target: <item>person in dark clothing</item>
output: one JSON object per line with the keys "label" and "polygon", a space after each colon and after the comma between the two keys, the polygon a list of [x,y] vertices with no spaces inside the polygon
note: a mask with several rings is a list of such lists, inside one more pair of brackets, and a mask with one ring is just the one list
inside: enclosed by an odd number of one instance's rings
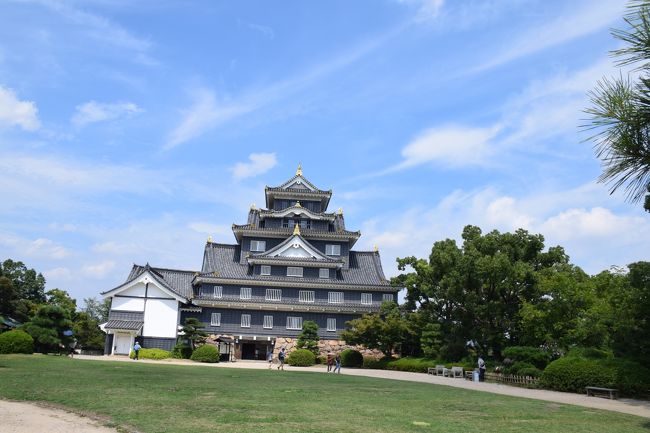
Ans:
{"label": "person in dark clothing", "polygon": [[478,361],[479,373],[479,382],[484,382],[485,380],[486,365],[484,360],[482,356],[479,355]]}
{"label": "person in dark clothing", "polygon": [[336,356],[335,361],[335,365],[334,372],[338,372],[340,375],[341,369],[341,357],[339,352]]}

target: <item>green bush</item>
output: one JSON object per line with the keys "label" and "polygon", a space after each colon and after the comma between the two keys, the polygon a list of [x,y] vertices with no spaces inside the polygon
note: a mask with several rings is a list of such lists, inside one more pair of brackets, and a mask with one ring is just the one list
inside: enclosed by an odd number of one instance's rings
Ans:
{"label": "green bush", "polygon": [[[148,349],[142,348],[139,352],[139,359],[149,359],[158,360],[170,358],[173,354],[170,352],[162,349],[152,348]],[[133,360],[135,356],[135,352],[132,350],[129,356]]]}
{"label": "green bush", "polygon": [[434,367],[441,362],[427,358],[412,358],[406,357],[395,360],[393,360],[387,363],[386,368],[390,370],[413,372],[426,373],[430,367]]}
{"label": "green bush", "polygon": [[205,344],[195,349],[190,358],[192,361],[210,363],[215,363],[219,362],[219,358],[220,356],[218,348],[216,346],[209,344]]}
{"label": "green bush", "polygon": [[327,364],[327,356],[323,355],[322,355],[315,357],[315,362],[316,364],[325,365]]}
{"label": "green bush", "polygon": [[191,346],[181,343],[177,343],[179,344],[176,344],[172,351],[172,358],[179,359],[190,359],[192,354],[192,350]]}
{"label": "green bush", "polygon": [[622,359],[590,359],[572,356],[567,356],[554,361],[547,366],[541,377],[541,385],[547,388],[556,390],[583,393],[586,386],[594,386],[618,389],[622,394],[635,395],[647,393],[650,388],[650,371],[636,362]]}
{"label": "green bush", "polygon": [[0,334],[0,354],[21,353],[32,354],[34,350],[34,340],[29,334],[21,330],[13,330]]}
{"label": "green bush", "polygon": [[511,359],[514,363],[521,362],[525,362],[539,369],[544,369],[550,361],[550,354],[541,348],[525,346],[515,346],[506,348],[503,352],[503,357]]}
{"label": "green bush", "polygon": [[574,347],[567,353],[566,357],[577,357],[589,359],[606,359],[613,358],[613,353],[605,350],[594,348]]}
{"label": "green bush", "polygon": [[543,373],[543,371],[535,367],[529,367],[527,368],[522,368],[518,370],[517,375],[520,376],[539,378]]}
{"label": "green bush", "polygon": [[462,342],[451,342],[451,343],[441,346],[440,351],[440,359],[453,360],[457,361],[467,356],[467,346]]}
{"label": "green bush", "polygon": [[348,367],[357,368],[363,366],[363,358],[362,354],[358,351],[353,349],[346,349],[340,353],[341,359],[341,363],[342,367]]}
{"label": "green bush", "polygon": [[315,357],[314,353],[309,350],[305,349],[297,349],[289,354],[287,361],[288,364],[294,366],[311,366],[315,364]]}
{"label": "green bush", "polygon": [[377,359],[373,357],[364,357],[363,362],[363,367],[370,369],[386,369],[387,364],[395,359],[389,357],[384,357],[380,359]]}

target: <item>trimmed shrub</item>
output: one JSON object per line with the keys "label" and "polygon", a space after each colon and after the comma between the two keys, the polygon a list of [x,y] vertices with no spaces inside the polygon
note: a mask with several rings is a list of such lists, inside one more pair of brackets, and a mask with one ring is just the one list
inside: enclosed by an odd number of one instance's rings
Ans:
{"label": "trimmed shrub", "polygon": [[544,387],[556,390],[583,393],[586,386],[594,386],[618,389],[622,394],[635,395],[647,393],[650,388],[650,371],[638,363],[622,359],[589,359],[577,357],[563,357],[549,364],[544,371],[541,377],[541,383]]}
{"label": "trimmed shrub", "polygon": [[[148,349],[142,348],[139,352],[139,359],[149,359],[158,360],[170,358],[173,354],[170,352],[162,349],[152,348]],[[132,350],[129,356],[133,360],[135,356],[135,352]]]}
{"label": "trimmed shrub", "polygon": [[518,362],[524,362],[539,369],[544,369],[550,361],[550,354],[541,348],[525,346],[514,346],[504,349],[503,356],[512,360],[515,364]]}
{"label": "trimmed shrub", "polygon": [[341,352],[341,363],[342,367],[350,367],[355,368],[363,366],[363,358],[362,354],[358,351],[353,349],[347,349]]}
{"label": "trimmed shrub", "polygon": [[195,349],[190,358],[192,361],[201,362],[211,363],[215,363],[219,362],[219,357],[220,357],[218,348],[215,345],[205,344]]}
{"label": "trimmed shrub", "polygon": [[315,357],[315,362],[316,364],[325,365],[327,364],[327,356],[323,355],[322,355]]}
{"label": "trimmed shrub", "polygon": [[594,348],[575,347],[575,348],[570,349],[566,356],[569,357],[577,357],[589,359],[609,359],[613,358],[613,353],[605,350]]}
{"label": "trimmed shrub", "polygon": [[315,357],[314,353],[309,350],[305,349],[297,349],[289,354],[287,361],[288,364],[294,366],[311,366],[315,364]]}
{"label": "trimmed shrub", "polygon": [[429,367],[434,367],[441,363],[437,361],[426,358],[412,358],[406,357],[402,358],[388,362],[385,369],[391,370],[413,372],[426,373]]}
{"label": "trimmed shrub", "polygon": [[179,344],[176,344],[172,351],[172,358],[179,359],[190,359],[192,354],[192,349],[189,345],[181,343],[177,343]]}
{"label": "trimmed shrub", "polygon": [[34,350],[34,340],[29,334],[21,330],[12,330],[0,334],[0,354],[21,353],[28,354],[32,354]]}
{"label": "trimmed shrub", "polygon": [[386,369],[387,364],[395,359],[389,357],[384,357],[380,359],[377,359],[373,357],[364,357],[363,362],[363,368],[374,369]]}

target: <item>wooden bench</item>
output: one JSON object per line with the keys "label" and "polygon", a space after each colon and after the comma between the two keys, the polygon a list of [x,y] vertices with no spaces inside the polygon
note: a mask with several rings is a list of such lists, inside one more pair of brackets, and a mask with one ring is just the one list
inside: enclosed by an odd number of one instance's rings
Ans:
{"label": "wooden bench", "polygon": [[614,389],[599,387],[587,386],[589,387],[585,387],[586,392],[587,396],[595,396],[599,395],[603,396],[607,395],[611,399],[616,399],[618,396],[618,390]]}

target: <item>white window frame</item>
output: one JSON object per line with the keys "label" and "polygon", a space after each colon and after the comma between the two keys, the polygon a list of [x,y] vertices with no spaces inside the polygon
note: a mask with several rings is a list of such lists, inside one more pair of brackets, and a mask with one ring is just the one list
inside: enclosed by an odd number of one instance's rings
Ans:
{"label": "white window frame", "polygon": [[273,316],[271,315],[265,315],[263,321],[263,328],[266,329],[273,329]]}
{"label": "white window frame", "polygon": [[248,300],[252,299],[252,289],[248,287],[242,287],[240,290],[240,299],[244,300]]}
{"label": "white window frame", "polygon": [[212,313],[211,316],[211,320],[210,325],[215,327],[219,327],[220,326],[221,318],[221,313]]}
{"label": "white window frame", "polygon": [[384,293],[382,297],[382,302],[388,301],[393,302],[394,302],[394,295],[391,293]]}
{"label": "white window frame", "polygon": [[221,299],[223,296],[223,287],[221,286],[214,286],[213,297],[215,299]]}
{"label": "white window frame", "polygon": [[328,292],[328,303],[335,304],[339,304],[344,302],[344,292]]}
{"label": "white window frame", "polygon": [[319,268],[319,278],[328,279],[330,278],[330,269],[326,268]]}
{"label": "white window frame", "polygon": [[361,304],[366,305],[371,305],[372,303],[372,293],[361,293]]}
{"label": "white window frame", "polygon": [[287,320],[286,329],[289,330],[302,330],[303,318],[301,317],[287,316]]}
{"label": "white window frame", "polygon": [[341,246],[337,244],[326,244],[325,253],[326,255],[335,256],[340,256],[341,254]]}
{"label": "white window frame", "polygon": [[253,252],[262,252],[266,251],[266,241],[256,240],[251,240],[250,243],[250,251]]}
{"label": "white window frame", "polygon": [[241,323],[240,323],[242,328],[250,328],[251,324],[251,315],[249,314],[241,314]]}
{"label": "white window frame", "polygon": [[314,303],[315,301],[315,291],[304,290],[300,290],[299,293],[299,302],[306,303]]}
{"label": "white window frame", "polygon": [[[287,269],[287,276],[292,277],[303,277],[303,268],[301,267],[294,267],[288,266]],[[291,271],[293,270],[294,272],[292,273]],[[299,269],[299,273],[298,271]]]}
{"label": "white window frame", "polygon": [[271,274],[271,266],[269,265],[261,265],[260,274],[260,275],[265,276],[270,276]]}
{"label": "white window frame", "polygon": [[282,290],[280,289],[266,289],[265,298],[266,301],[281,301],[282,299]]}
{"label": "white window frame", "polygon": [[327,318],[327,329],[325,329],[329,332],[336,332],[336,318]]}

